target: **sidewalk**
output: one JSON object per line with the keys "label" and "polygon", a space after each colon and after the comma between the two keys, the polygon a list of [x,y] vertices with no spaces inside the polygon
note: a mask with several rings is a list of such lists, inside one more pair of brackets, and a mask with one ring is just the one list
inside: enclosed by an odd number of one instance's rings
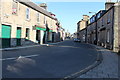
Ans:
{"label": "sidewalk", "polygon": [[13,50],[20,49],[33,47],[39,46],[41,46],[37,44],[35,45],[22,46],[13,47],[7,48],[0,48],[0,51],[7,50]]}
{"label": "sidewalk", "polygon": [[118,55],[115,53],[111,52],[111,51],[106,49],[102,47],[94,46],[102,53],[103,59],[102,63],[100,64],[96,67],[91,70],[90,70],[86,73],[78,77],[79,78],[118,78]]}
{"label": "sidewalk", "polygon": [[39,44],[29,45],[19,46],[7,48],[0,48],[0,51],[8,50],[12,50],[21,49],[33,47],[42,46],[47,46],[57,44],[64,42],[62,40],[61,42],[51,43],[43,44]]}

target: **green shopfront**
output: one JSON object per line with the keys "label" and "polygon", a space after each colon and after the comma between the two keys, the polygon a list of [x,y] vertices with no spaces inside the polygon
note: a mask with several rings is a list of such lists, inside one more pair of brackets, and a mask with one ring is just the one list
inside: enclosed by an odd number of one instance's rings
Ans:
{"label": "green shopfront", "polygon": [[19,46],[21,45],[21,28],[19,27],[17,27],[16,40],[16,45]]}
{"label": "green shopfront", "polygon": [[40,42],[45,43],[50,41],[51,43],[52,41],[52,32],[54,31],[50,30],[45,29],[47,28],[42,28],[38,26],[35,27],[36,31],[36,41],[37,39],[38,43],[42,43]]}
{"label": "green shopfront", "polygon": [[37,43],[42,44],[44,41],[44,37],[46,30],[45,28],[37,27],[35,27],[36,31],[36,39]]}
{"label": "green shopfront", "polygon": [[9,25],[2,25],[2,26],[1,30],[2,28],[1,32],[2,30],[1,34],[2,44],[2,48],[5,48],[10,47],[11,37],[11,26]]}

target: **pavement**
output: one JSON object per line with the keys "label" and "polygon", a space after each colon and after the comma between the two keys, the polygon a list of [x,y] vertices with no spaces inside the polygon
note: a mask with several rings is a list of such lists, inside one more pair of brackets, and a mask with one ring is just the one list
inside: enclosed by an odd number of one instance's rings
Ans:
{"label": "pavement", "polygon": [[109,79],[113,80],[114,79],[118,79],[118,73],[119,75],[118,70],[118,55],[115,53],[109,50],[99,46],[94,46],[102,53],[103,59],[102,63],[96,67],[90,70],[84,74],[78,77],[79,78],[92,78],[90,79],[95,78],[102,79],[103,78],[107,78],[109,80]]}
{"label": "pavement", "polygon": [[35,44],[33,45],[34,44],[30,45],[26,46],[28,45],[14,47],[6,48],[0,48],[0,52],[1,51],[7,50],[5,51],[10,50],[21,49],[34,47],[39,46],[46,46],[58,44],[63,42],[64,41],[60,42],[53,43],[41,44]]}

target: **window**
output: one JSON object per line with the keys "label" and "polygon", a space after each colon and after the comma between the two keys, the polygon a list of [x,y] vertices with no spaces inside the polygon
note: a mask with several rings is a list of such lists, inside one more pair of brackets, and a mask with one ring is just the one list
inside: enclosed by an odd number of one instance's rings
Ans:
{"label": "window", "polygon": [[110,42],[110,38],[108,37],[110,37],[110,33],[111,32],[107,31],[107,42],[109,43]]}
{"label": "window", "polygon": [[101,22],[101,26],[105,26],[104,25],[103,22],[104,24],[104,19],[102,17]]}
{"label": "window", "polygon": [[51,20],[51,29],[52,27],[52,18]]}
{"label": "window", "polygon": [[40,15],[41,14],[37,13],[37,22],[40,22]]}
{"label": "window", "polygon": [[97,19],[100,18],[100,12],[97,16]]}
{"label": "window", "polygon": [[108,13],[107,18],[107,24],[109,24],[111,22],[110,17],[110,13]]}
{"label": "window", "polygon": [[46,17],[44,15],[44,24],[46,24]]}
{"label": "window", "polygon": [[18,2],[14,1],[13,0],[12,9],[12,14],[17,14],[18,6]]}
{"label": "window", "polygon": [[95,17],[93,17],[93,23],[95,21]]}
{"label": "window", "polygon": [[30,18],[30,9],[28,7],[26,10],[26,19],[29,20]]}
{"label": "window", "polygon": [[26,39],[29,39],[29,28],[26,28]]}

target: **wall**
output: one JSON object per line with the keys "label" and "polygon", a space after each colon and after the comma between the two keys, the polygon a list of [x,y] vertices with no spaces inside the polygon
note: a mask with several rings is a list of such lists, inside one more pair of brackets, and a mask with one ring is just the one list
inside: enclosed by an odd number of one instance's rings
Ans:
{"label": "wall", "polygon": [[[26,41],[25,40],[26,32],[26,28],[29,28],[30,30],[30,40],[29,38],[30,42],[31,42],[35,43],[36,41],[36,30],[33,29],[33,26],[38,25],[44,27],[42,28],[46,28],[45,24],[44,23],[44,17],[45,15],[41,13],[40,14],[40,22],[37,22],[37,14],[38,12],[33,9],[26,6],[20,3],[18,3],[18,9],[17,14],[12,14],[12,12],[13,0],[8,1],[10,2],[2,2],[2,15],[0,17],[2,17],[2,19],[1,24],[10,25],[11,25],[11,46],[16,46],[16,35],[17,27],[21,27],[22,31],[21,37],[22,39],[22,45],[29,43],[28,44],[30,43]],[[51,18],[46,16],[46,21],[48,22],[48,26],[51,30],[53,26],[53,31],[56,31],[56,26],[57,28],[56,23],[57,21]],[[29,8],[30,10],[30,19],[28,20],[26,20],[26,8]],[[52,24],[51,22],[52,19]]]}

